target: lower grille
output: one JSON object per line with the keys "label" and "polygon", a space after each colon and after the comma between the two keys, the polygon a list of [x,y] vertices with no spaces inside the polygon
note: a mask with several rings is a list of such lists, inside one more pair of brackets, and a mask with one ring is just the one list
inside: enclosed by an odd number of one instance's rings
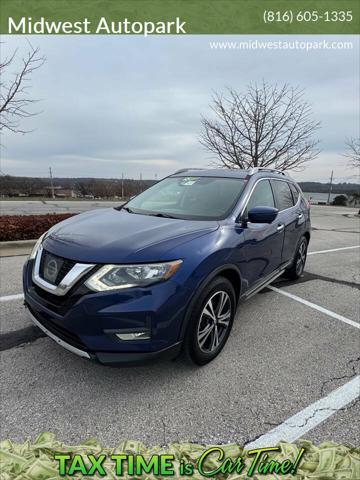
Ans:
{"label": "lower grille", "polygon": [[29,292],[34,298],[37,302],[42,304],[48,309],[60,315],[65,315],[71,307],[72,307],[84,296],[88,294],[93,292],[88,289],[85,285],[81,285],[69,294],[63,297],[54,295],[44,290],[32,282],[31,282],[29,287]]}
{"label": "lower grille", "polygon": [[77,335],[69,331],[63,327],[54,322],[48,318],[44,318],[44,316],[40,316],[36,313],[28,306],[29,309],[32,314],[45,328],[65,342],[79,349],[84,351],[88,351],[87,347]]}
{"label": "lower grille", "polygon": [[54,295],[44,290],[40,287],[35,284],[33,284],[34,289],[37,295],[39,296],[48,302],[58,307],[62,306],[66,301],[67,300],[63,297]]}

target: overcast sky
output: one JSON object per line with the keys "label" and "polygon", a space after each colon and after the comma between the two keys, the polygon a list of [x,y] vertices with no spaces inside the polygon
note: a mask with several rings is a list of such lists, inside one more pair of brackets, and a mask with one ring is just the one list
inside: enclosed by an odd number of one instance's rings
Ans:
{"label": "overcast sky", "polygon": [[[47,60],[44,66],[33,74],[31,96],[42,100],[35,106],[43,113],[24,122],[22,126],[33,131],[25,135],[5,134],[2,140],[1,170],[10,175],[46,176],[50,165],[55,176],[120,177],[122,172],[129,178],[138,178],[141,171],[143,178],[162,177],[180,168],[209,166],[212,157],[198,142],[201,115],[208,115],[212,91],[221,91],[230,86],[240,91],[252,82],[265,80],[271,83],[286,83],[306,89],[306,98],[313,106],[314,118],[321,121],[323,127],[318,133],[321,143],[322,154],[302,172],[293,175],[299,180],[327,181],[333,168],[336,181],[352,180],[353,171],[346,168],[346,161],[342,156],[345,138],[359,135],[359,39],[354,36],[318,37],[212,36],[197,35],[176,37],[106,36],[29,36],[32,44],[40,47]],[[261,40],[268,39],[353,41],[353,50],[316,50],[309,52],[301,50],[214,50],[209,48],[209,40],[244,40],[257,38]],[[27,45],[25,36],[3,36],[2,56],[18,47],[20,53],[26,53]]]}

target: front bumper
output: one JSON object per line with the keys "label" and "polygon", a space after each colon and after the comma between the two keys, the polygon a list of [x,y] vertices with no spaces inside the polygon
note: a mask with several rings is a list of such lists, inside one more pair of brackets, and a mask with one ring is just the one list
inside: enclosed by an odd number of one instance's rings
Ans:
{"label": "front bumper", "polygon": [[[180,331],[186,308],[187,293],[174,282],[169,281],[144,289],[130,289],[126,291],[107,293],[96,293],[84,290],[83,280],[65,296],[60,299],[40,289],[32,282],[32,262],[28,261],[24,267],[23,279],[25,302],[32,320],[38,327],[58,344],[75,354],[87,359],[94,360],[107,365],[128,365],[145,363],[160,358],[174,358],[181,350]],[[116,332],[121,333],[148,329],[152,334],[149,340],[143,339],[126,341],[118,339]]]}
{"label": "front bumper", "polygon": [[133,353],[105,352],[88,352],[80,349],[63,340],[51,331],[49,330],[29,311],[28,313],[32,322],[42,330],[42,331],[59,345],[71,352],[83,358],[99,362],[104,365],[113,366],[125,366],[140,365],[157,360],[173,359],[181,352],[181,342],[159,351],[153,352],[137,352]]}

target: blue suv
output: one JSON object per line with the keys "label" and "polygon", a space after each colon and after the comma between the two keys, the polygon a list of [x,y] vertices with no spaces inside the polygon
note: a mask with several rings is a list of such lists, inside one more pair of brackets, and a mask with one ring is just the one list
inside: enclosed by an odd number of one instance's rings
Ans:
{"label": "blue suv", "polygon": [[238,305],[281,275],[296,279],[303,273],[311,231],[309,206],[297,184],[285,174],[276,170],[255,168],[251,170],[201,169],[181,170],[159,182],[120,207],[95,210],[75,216],[56,225],[39,239],[24,267],[23,279],[25,302],[34,323],[60,345],[81,356],[108,365],[133,364],[161,357],[175,358],[182,351],[194,364],[205,365],[219,354],[228,339]]}

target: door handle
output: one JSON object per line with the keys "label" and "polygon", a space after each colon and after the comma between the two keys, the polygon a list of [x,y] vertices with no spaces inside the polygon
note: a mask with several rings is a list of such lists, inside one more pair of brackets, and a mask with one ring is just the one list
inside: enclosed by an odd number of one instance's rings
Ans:
{"label": "door handle", "polygon": [[277,227],[277,231],[280,232],[285,228],[285,225],[283,224],[279,224]]}
{"label": "door handle", "polygon": [[297,216],[298,218],[299,219],[303,218],[303,213],[299,213]]}

